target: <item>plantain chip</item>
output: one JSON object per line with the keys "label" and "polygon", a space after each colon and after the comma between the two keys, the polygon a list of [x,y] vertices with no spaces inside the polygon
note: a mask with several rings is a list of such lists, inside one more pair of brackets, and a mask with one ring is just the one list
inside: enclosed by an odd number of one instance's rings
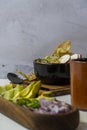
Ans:
{"label": "plantain chip", "polygon": [[19,70],[17,70],[15,71],[24,77],[29,81],[32,81],[37,79],[36,75],[34,73],[28,74],[25,73]]}
{"label": "plantain chip", "polygon": [[51,55],[54,56],[61,56],[65,54],[71,54],[70,47],[71,49],[71,41],[67,40],[69,41],[64,41],[57,46],[54,50]]}

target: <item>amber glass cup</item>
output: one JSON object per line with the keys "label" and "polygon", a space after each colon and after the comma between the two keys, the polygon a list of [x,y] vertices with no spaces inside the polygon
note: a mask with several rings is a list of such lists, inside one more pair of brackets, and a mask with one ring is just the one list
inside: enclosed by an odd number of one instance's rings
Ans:
{"label": "amber glass cup", "polygon": [[77,107],[82,110],[87,110],[87,58],[79,58],[81,59],[71,60],[70,63],[70,79],[71,93],[71,99],[72,105]]}

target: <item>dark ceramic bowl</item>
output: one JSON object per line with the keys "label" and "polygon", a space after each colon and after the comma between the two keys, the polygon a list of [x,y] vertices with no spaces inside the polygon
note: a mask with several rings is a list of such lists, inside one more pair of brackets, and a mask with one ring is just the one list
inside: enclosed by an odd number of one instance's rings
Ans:
{"label": "dark ceramic bowl", "polygon": [[60,63],[55,64],[51,63],[52,64],[46,64],[48,63],[44,64],[37,62],[38,59],[35,59],[33,63],[34,65],[34,72],[37,78],[41,80],[43,82],[41,83],[47,84],[62,85],[69,85],[70,83],[70,64],[69,63],[65,63],[59,64]]}

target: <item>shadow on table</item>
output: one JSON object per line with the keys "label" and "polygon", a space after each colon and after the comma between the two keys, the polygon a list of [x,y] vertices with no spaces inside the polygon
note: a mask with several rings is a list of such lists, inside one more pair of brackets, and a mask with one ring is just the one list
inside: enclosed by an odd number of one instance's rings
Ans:
{"label": "shadow on table", "polygon": [[87,130],[87,123],[85,123],[81,122],[78,127],[77,130]]}

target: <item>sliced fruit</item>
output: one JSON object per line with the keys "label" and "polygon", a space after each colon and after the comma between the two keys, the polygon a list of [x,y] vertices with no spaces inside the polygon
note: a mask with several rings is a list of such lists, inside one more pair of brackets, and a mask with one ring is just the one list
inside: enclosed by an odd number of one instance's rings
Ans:
{"label": "sliced fruit", "polygon": [[74,59],[76,59],[81,58],[81,54],[74,54],[71,56],[71,60]]}
{"label": "sliced fruit", "polygon": [[20,93],[23,89],[23,85],[17,84],[15,88],[14,89],[14,97],[19,91]]}
{"label": "sliced fruit", "polygon": [[25,98],[35,98],[38,93],[39,90],[41,86],[41,81],[37,81],[33,86],[31,91],[29,93]]}
{"label": "sliced fruit", "polygon": [[60,63],[67,63],[70,59],[70,55],[66,54],[67,55],[64,55],[59,59]]}
{"label": "sliced fruit", "polygon": [[31,84],[30,84],[24,89],[20,92],[20,96],[23,97],[24,97],[32,90],[33,86],[35,83],[36,82],[31,82]]}
{"label": "sliced fruit", "polygon": [[5,92],[3,96],[3,98],[10,100],[13,98],[14,94],[14,89],[10,89],[10,90]]}

